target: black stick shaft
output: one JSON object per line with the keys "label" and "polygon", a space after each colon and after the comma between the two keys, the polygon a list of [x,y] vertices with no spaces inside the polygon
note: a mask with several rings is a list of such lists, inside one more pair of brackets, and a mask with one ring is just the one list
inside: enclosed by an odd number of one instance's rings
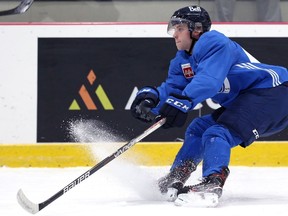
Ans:
{"label": "black stick shaft", "polygon": [[79,184],[90,176],[97,171],[116,158],[129,149],[144,138],[159,128],[165,123],[166,119],[164,118],[154,124],[137,137],[133,139],[126,144],[120,148],[114,153],[104,159],[89,170],[77,178],[58,192],[51,197],[45,201],[41,203],[39,203],[39,211],[47,206],[77,185]]}

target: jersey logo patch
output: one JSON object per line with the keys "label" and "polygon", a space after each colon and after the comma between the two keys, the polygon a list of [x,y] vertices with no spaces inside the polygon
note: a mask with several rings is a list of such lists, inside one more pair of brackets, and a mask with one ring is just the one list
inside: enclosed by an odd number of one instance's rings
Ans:
{"label": "jersey logo patch", "polygon": [[184,74],[185,78],[192,78],[194,75],[194,73],[190,64],[191,63],[185,63],[187,64],[182,64],[181,66],[183,74]]}

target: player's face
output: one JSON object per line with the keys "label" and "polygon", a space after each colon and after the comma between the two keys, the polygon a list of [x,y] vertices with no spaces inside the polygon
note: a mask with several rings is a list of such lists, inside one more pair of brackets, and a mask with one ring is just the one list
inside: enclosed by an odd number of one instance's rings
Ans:
{"label": "player's face", "polygon": [[189,51],[189,50],[191,46],[192,40],[190,36],[190,31],[188,29],[187,24],[180,24],[173,26],[173,31],[174,29],[173,36],[175,40],[175,43],[178,50],[184,50]]}

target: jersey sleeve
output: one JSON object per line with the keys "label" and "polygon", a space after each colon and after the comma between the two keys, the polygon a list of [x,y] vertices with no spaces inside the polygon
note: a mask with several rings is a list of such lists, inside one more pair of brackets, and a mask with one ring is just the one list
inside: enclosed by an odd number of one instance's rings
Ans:
{"label": "jersey sleeve", "polygon": [[161,107],[167,98],[171,93],[182,94],[182,92],[189,82],[189,80],[184,77],[183,74],[181,65],[186,64],[190,64],[189,61],[189,56],[182,51],[178,51],[174,59],[171,60],[170,63],[166,80],[161,85],[156,88],[159,92],[159,97],[160,101],[157,107],[152,110],[155,114],[158,114],[158,112]]}
{"label": "jersey sleeve", "polygon": [[194,67],[193,69],[195,74],[192,80],[186,87],[183,91],[182,94],[192,99],[194,107],[199,103],[205,100],[214,96],[220,90],[225,79],[231,67],[235,64],[237,56],[237,49],[236,45],[228,38],[220,33],[209,32],[202,35],[199,40],[196,44],[193,51],[191,58],[192,63]]}

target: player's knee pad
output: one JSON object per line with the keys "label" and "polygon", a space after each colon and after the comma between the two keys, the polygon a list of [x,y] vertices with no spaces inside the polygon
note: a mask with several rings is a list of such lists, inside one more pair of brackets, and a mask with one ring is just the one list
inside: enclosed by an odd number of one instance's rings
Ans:
{"label": "player's knee pad", "polygon": [[190,124],[186,130],[186,136],[193,135],[193,136],[202,137],[203,133],[207,130],[207,128],[211,127],[212,125],[216,123],[210,115],[208,116],[199,117],[194,119],[193,120]]}
{"label": "player's knee pad", "polygon": [[238,142],[238,138],[233,135],[227,128],[221,125],[217,124],[208,128],[203,134],[202,138],[202,142],[205,144],[209,143],[213,143],[213,139],[219,139],[219,138],[225,142],[229,143],[230,147],[233,147],[239,144]]}

